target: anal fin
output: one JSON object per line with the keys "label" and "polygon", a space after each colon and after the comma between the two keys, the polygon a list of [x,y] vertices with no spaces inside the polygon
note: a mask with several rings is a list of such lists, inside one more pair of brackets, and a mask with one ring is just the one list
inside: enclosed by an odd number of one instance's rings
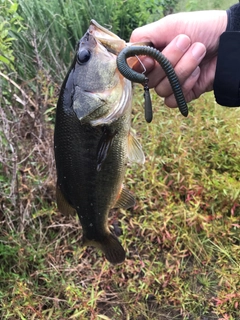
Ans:
{"label": "anal fin", "polygon": [[76,210],[70,205],[62,193],[59,186],[57,184],[56,187],[56,200],[58,209],[62,214],[66,215],[70,215],[72,216],[76,214]]}
{"label": "anal fin", "polygon": [[135,199],[133,195],[131,194],[129,190],[124,187],[123,187],[119,196],[116,203],[115,202],[114,208],[120,208],[127,209],[133,207],[135,204]]}

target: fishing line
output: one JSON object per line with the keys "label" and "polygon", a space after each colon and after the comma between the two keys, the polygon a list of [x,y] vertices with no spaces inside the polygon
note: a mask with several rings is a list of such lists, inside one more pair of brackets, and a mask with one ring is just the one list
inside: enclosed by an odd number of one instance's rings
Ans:
{"label": "fishing line", "polygon": [[139,55],[135,55],[135,56],[141,65],[143,69],[142,75],[143,74],[147,73],[146,72],[146,68],[142,61],[141,60],[138,56]]}

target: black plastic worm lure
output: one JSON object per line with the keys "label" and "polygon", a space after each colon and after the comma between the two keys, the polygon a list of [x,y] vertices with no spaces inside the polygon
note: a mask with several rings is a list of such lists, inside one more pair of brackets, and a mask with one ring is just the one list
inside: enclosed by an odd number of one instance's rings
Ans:
{"label": "black plastic worm lure", "polygon": [[180,111],[183,116],[187,117],[188,113],[188,109],[179,81],[175,72],[171,64],[165,56],[161,52],[154,48],[146,46],[130,46],[123,49],[119,54],[117,58],[117,66],[122,75],[126,78],[133,82],[140,83],[144,85],[145,95],[144,93],[145,101],[145,118],[147,122],[151,122],[152,118],[152,107],[149,89],[147,85],[148,79],[144,74],[136,72],[129,67],[126,61],[127,58],[132,57],[136,55],[144,55],[149,56],[155,59],[161,66],[165,72],[171,85],[172,89]]}

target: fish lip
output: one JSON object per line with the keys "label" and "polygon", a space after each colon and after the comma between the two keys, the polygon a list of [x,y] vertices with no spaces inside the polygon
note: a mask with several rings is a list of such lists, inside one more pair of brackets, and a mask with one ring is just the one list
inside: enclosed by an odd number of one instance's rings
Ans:
{"label": "fish lip", "polygon": [[109,30],[103,27],[94,20],[92,19],[88,30],[89,34],[93,36],[97,42],[101,45],[109,52],[115,55],[118,55],[120,51],[126,47],[126,42],[115,34]]}
{"label": "fish lip", "polygon": [[90,27],[89,28],[91,34],[91,31],[92,27],[96,27],[93,29],[97,29],[96,28],[101,30],[101,31],[114,38],[119,40],[120,38],[115,34],[109,30],[100,25],[98,22],[93,19],[91,19]]}
{"label": "fish lip", "polygon": [[89,35],[92,35],[98,43],[104,47],[107,51],[115,55],[118,55],[125,47],[130,46],[138,45],[143,46],[152,46],[152,43],[147,41],[140,42],[134,43],[128,43],[126,42],[118,36],[109,30],[101,26],[98,22],[93,19],[92,18],[88,31]]}

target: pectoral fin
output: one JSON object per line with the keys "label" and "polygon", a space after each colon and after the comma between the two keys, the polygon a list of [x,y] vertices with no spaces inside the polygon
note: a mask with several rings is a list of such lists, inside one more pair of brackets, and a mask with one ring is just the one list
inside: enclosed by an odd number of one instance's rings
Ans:
{"label": "pectoral fin", "polygon": [[67,215],[74,215],[76,214],[76,210],[70,205],[62,193],[58,185],[56,187],[56,200],[58,209],[62,214]]}
{"label": "pectoral fin", "polygon": [[135,204],[135,199],[133,195],[131,194],[129,190],[124,187],[121,190],[121,192],[117,201],[114,206],[114,208],[120,208],[127,209],[133,207]]}
{"label": "pectoral fin", "polygon": [[102,128],[103,132],[103,133],[98,145],[97,154],[97,171],[101,171],[101,167],[108,154],[110,149],[113,142],[114,136],[116,135],[116,131],[112,133],[106,126]]}
{"label": "pectoral fin", "polygon": [[129,132],[128,141],[128,151],[127,149],[128,154],[128,158],[130,162],[135,162],[140,164],[144,164],[145,160],[145,158],[141,145],[138,141],[134,134],[132,130]]}

